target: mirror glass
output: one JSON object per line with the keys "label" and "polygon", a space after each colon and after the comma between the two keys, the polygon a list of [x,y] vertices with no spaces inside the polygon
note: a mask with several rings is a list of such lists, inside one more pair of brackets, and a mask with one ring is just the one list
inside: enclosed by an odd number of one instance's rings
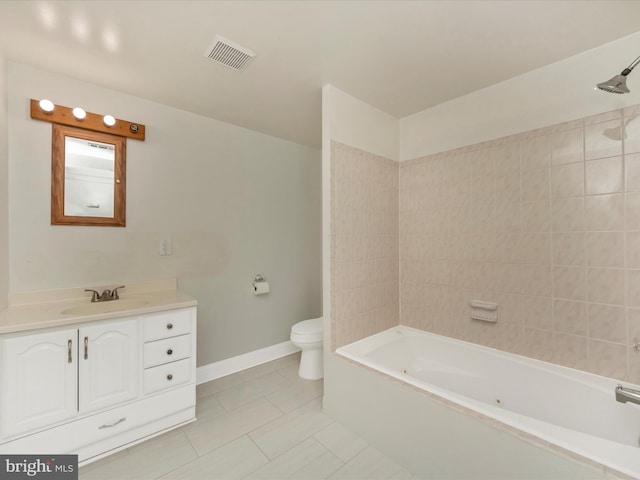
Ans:
{"label": "mirror glass", "polygon": [[115,145],[66,136],[65,141],[65,149],[64,216],[75,216],[114,217],[114,211],[115,151]]}
{"label": "mirror glass", "polygon": [[78,225],[125,226],[125,156],[126,140],[122,137],[61,125],[53,124],[52,184],[51,223],[55,225]]}

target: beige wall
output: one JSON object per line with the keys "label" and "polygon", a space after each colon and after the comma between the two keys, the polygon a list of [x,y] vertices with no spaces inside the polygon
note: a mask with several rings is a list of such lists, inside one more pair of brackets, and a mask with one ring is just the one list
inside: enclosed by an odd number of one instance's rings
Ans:
{"label": "beige wall", "polygon": [[8,234],[8,153],[7,128],[7,100],[5,66],[5,58],[0,50],[0,308],[6,306],[9,284],[9,257]]}
{"label": "beige wall", "polygon": [[331,287],[332,297],[332,343],[335,348],[394,326],[398,323],[399,294],[398,287],[398,162],[333,141],[331,148],[331,191],[332,217],[331,236],[335,246],[331,255],[332,281]]}
{"label": "beige wall", "polygon": [[[640,107],[629,108],[405,162],[400,165],[400,245],[401,320],[403,324],[618,379],[640,383],[640,354],[630,346],[640,335],[640,133]],[[490,324],[470,319],[469,301],[473,299],[499,303],[499,323]]]}
{"label": "beige wall", "polygon": [[[179,288],[195,296],[199,301],[198,360],[199,366],[286,341],[292,323],[321,315],[321,164],[320,151],[201,116],[19,64],[9,63],[8,79],[9,107],[10,291],[18,291],[77,286],[107,285],[163,278],[178,278]],[[127,228],[106,228],[51,226],[49,222],[51,125],[29,119],[29,98],[49,98],[60,105],[81,105],[88,111],[103,113],[146,124],[146,142],[127,141]],[[257,273],[267,276],[272,292],[267,296],[253,297],[250,284]],[[158,255],[158,242],[165,237],[173,242],[173,256]]]}

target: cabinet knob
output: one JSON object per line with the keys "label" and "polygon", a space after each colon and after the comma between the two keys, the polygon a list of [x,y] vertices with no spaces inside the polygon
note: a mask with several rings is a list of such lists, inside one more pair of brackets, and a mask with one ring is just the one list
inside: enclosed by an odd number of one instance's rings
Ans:
{"label": "cabinet knob", "polygon": [[172,355],[173,351],[172,349],[168,349],[167,351],[167,355]]}
{"label": "cabinet knob", "polygon": [[167,329],[170,330],[173,328],[173,324],[172,323],[168,323],[166,326]]}
{"label": "cabinet knob", "polygon": [[173,376],[172,374],[168,374],[166,378],[168,379],[166,380],[172,380]]}

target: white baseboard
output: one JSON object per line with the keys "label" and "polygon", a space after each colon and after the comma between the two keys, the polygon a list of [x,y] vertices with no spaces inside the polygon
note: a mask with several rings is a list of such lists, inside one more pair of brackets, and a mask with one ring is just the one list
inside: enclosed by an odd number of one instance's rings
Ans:
{"label": "white baseboard", "polygon": [[214,380],[267,362],[301,351],[289,341],[280,343],[241,355],[202,366],[196,369],[196,383],[199,384]]}

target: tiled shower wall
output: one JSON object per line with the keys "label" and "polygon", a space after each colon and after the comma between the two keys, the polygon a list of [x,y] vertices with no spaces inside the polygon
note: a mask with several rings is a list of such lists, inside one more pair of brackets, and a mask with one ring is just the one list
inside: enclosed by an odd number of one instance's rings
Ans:
{"label": "tiled shower wall", "polygon": [[398,163],[389,159],[374,155],[343,144],[333,142],[331,148],[331,259],[332,347],[336,348],[398,324],[399,297],[398,206]]}
{"label": "tiled shower wall", "polygon": [[[402,324],[635,383],[640,383],[640,352],[633,348],[634,339],[640,340],[640,107],[633,107],[401,163],[400,168],[400,308]],[[469,301],[474,299],[499,303],[499,322],[495,325],[470,319]]]}

